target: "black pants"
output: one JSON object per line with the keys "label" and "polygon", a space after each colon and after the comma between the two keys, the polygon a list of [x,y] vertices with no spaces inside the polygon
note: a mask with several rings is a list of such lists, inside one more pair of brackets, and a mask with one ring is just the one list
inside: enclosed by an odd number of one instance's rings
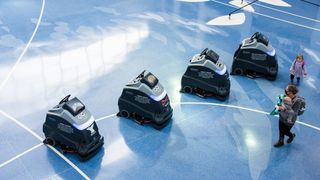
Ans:
{"label": "black pants", "polygon": [[[295,76],[292,74],[290,74],[290,78],[292,82]],[[300,77],[297,77],[297,82],[301,81],[300,80]]]}
{"label": "black pants", "polygon": [[293,137],[293,135],[290,131],[293,126],[286,125],[286,124],[279,120],[279,134],[280,138],[281,138],[283,139],[285,135],[291,138]]}

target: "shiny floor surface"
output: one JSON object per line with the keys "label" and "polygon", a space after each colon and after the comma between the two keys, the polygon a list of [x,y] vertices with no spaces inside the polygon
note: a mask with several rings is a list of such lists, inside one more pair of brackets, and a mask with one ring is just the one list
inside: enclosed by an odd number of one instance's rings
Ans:
{"label": "shiny floor surface", "polygon": [[[254,12],[239,11],[244,13],[246,18],[243,24],[231,26],[210,26],[205,23],[217,17],[226,15],[235,9],[227,0],[213,0],[205,2],[157,1],[143,0],[129,1],[77,1],[12,0],[0,2],[0,175],[0,179],[77,179],[81,178],[102,179],[318,179],[320,175],[320,128],[320,90],[320,7],[298,0],[286,1],[292,7],[282,7],[260,2],[253,4]],[[243,39],[258,31],[267,35],[277,54],[279,69],[277,81],[271,81],[261,78],[252,79],[238,76],[231,76],[231,90],[229,98],[223,102],[210,98],[203,98],[193,95],[179,93],[181,78],[186,69],[190,58],[207,47],[217,52],[230,71],[233,59],[233,54]],[[95,117],[100,131],[105,139],[104,147],[89,161],[81,162],[76,154],[68,154],[62,155],[40,142],[44,137],[42,129],[47,110],[55,106],[67,93],[78,97]],[[148,125],[141,126],[132,121],[114,116],[118,111],[117,101],[125,84],[145,69],[155,74],[164,86],[170,98],[174,112],[172,122],[159,132]],[[289,82],[289,68],[298,51],[304,54],[309,75],[299,84],[300,95],[306,97],[307,109],[292,129],[297,135],[293,143],[277,149],[272,146],[278,137],[278,117],[266,115],[273,109],[277,95],[283,93],[284,88]]]}

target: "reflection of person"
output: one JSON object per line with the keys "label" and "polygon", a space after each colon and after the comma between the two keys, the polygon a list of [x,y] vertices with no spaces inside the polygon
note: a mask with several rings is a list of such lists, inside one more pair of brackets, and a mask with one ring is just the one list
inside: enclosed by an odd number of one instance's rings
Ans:
{"label": "reflection of person", "polygon": [[297,87],[293,85],[288,85],[285,90],[286,98],[285,96],[283,104],[279,107],[279,138],[278,142],[274,144],[274,147],[280,147],[284,145],[284,137],[285,135],[289,137],[289,138],[286,143],[291,143],[295,137],[296,136],[295,134],[290,132],[291,128],[292,128],[297,118],[299,107],[300,109],[301,103],[301,102],[297,95],[298,91]]}
{"label": "reflection of person", "polygon": [[301,76],[302,78],[302,72],[304,76],[307,76],[307,70],[306,72],[305,62],[302,54],[299,53],[296,57],[296,58],[293,62],[290,68],[290,77],[291,83],[292,85],[295,75],[297,80],[297,85],[299,85],[300,81]]}

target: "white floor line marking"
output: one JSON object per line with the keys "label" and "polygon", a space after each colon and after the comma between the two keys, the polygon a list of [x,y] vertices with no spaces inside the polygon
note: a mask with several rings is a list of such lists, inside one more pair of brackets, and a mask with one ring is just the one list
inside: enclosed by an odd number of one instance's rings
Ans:
{"label": "white floor line marking", "polygon": [[87,180],[90,180],[90,178],[80,169],[72,162],[57,150],[53,147],[49,145],[46,145],[57,154],[63,159],[70,165],[79,173]]}
{"label": "white floor line marking", "polygon": [[[41,143],[37,145],[36,145],[33,147],[23,152],[7,161],[1,164],[0,163],[0,168],[8,164],[24,155],[30,152],[38,147],[45,144]],[[96,122],[112,117],[116,116],[116,112],[115,114],[108,115],[97,119],[95,120]],[[15,121],[15,119],[4,112],[0,110],[0,114],[1,113],[8,118],[9,118],[14,121]],[[16,123],[20,123],[20,126],[24,126],[25,125],[21,124],[18,120]],[[29,130],[26,129],[27,131],[31,133],[33,131],[29,129]],[[39,140],[43,141],[43,140],[40,136],[40,139],[37,137]],[[27,128],[28,127],[23,127],[24,129]],[[52,149],[51,145],[50,148]],[[58,155],[60,156],[59,153]],[[62,158],[64,159],[63,156]]]}
{"label": "white floor line marking", "polygon": [[42,5],[42,6],[38,20],[38,21],[32,35],[29,40],[27,44],[18,58],[16,62],[9,73],[7,75],[3,82],[1,83],[0,88],[0,92],[10,78],[16,68],[20,62],[24,55],[28,49],[37,31],[41,21],[43,15],[45,4],[45,0],[43,0]]}
{"label": "white floor line marking", "polygon": [[[266,17],[272,19],[276,20],[290,24],[302,27],[308,29],[320,32],[320,29],[315,28],[304,25],[290,21],[289,21],[282,19],[271,16],[264,14],[256,12],[251,12],[251,13]],[[235,8],[237,8],[237,7],[232,5],[221,2],[214,0],[212,0],[210,1],[214,2],[227,6]]]}
{"label": "white floor line marking", "polygon": [[320,20],[315,19],[299,15],[285,11],[274,8],[259,4],[253,4],[256,6],[264,7],[264,8],[273,10],[274,11],[280,12],[286,14],[301,18],[316,22],[320,23]]}
{"label": "white floor line marking", "polygon": [[[43,139],[42,137],[41,137],[29,128],[23,124],[13,117],[1,110],[0,109],[0,114],[1,114],[6,117],[10,120],[14,122],[21,127],[30,133],[35,137],[41,141],[42,143]],[[63,155],[58,151],[56,149],[49,145],[46,145],[62,158],[72,167],[80,174],[86,179],[91,179],[81,170],[72,162]]]}
{"label": "white floor line marking", "polygon": [[[230,107],[232,108],[245,110],[259,113],[269,115],[269,114],[270,113],[259,110],[244,107],[232,105],[215,103],[199,102],[171,102],[171,105],[209,105],[225,107]],[[50,145],[46,145],[51,149],[67,162],[70,165],[76,170],[86,179],[90,179],[90,178],[68,159],[62,154]],[[35,136],[42,141],[43,139],[27,127],[6,113],[0,110],[0,113],[4,115],[6,117],[13,121],[26,130]],[[41,143],[31,148],[20,154],[5,162],[0,165],[0,168],[6,165],[33,150],[42,145],[44,143]],[[303,122],[297,121],[296,122],[307,127],[313,128],[314,129],[320,131],[320,128]],[[96,122],[101,121],[108,118],[116,116],[117,112],[113,114],[109,115],[96,119]]]}
{"label": "white floor line marking", "polygon": [[231,105],[227,104],[212,103],[202,102],[173,102],[170,104],[176,105],[180,105],[178,104],[185,105],[211,105],[216,106],[229,107],[237,109],[241,109],[255,112],[263,114],[267,114],[268,115],[269,113],[262,111],[254,109],[242,107],[240,106]]}
{"label": "white floor line marking", "polygon": [[[216,106],[229,107],[237,109],[241,109],[246,110],[263,114],[270,115],[268,114],[270,113],[259,110],[248,108],[243,107],[239,106],[224,104],[215,103],[199,102],[173,102],[170,104],[175,105],[211,105]],[[307,127],[320,131],[320,128],[303,122],[297,120],[296,123],[298,123]]]}
{"label": "white floor line marking", "polygon": [[304,25],[290,21],[289,21],[282,19],[267,15],[256,12],[252,12],[254,13],[261,16],[268,17],[268,18],[276,20],[290,24],[302,27],[308,29],[320,32],[320,29],[315,28]]}
{"label": "white floor line marking", "polygon": [[99,118],[95,120],[97,122],[108,118],[113,117],[117,115],[117,113],[115,113],[110,115],[109,115]]}
{"label": "white floor line marking", "polygon": [[13,117],[1,110],[0,109],[0,114],[1,114],[6,117],[10,120],[14,122],[21,127],[27,131],[35,137],[42,142],[43,140],[43,138],[41,137],[29,128],[17,120]]}
{"label": "white floor line marking", "polygon": [[40,143],[36,145],[23,152],[8,160],[1,164],[0,163],[0,168],[1,168],[15,160],[26,154],[39,147],[42,145],[45,145],[42,143]]}
{"label": "white floor line marking", "polygon": [[295,121],[298,123],[305,126],[315,129],[319,131],[320,131],[320,128],[306,123],[299,121]]}

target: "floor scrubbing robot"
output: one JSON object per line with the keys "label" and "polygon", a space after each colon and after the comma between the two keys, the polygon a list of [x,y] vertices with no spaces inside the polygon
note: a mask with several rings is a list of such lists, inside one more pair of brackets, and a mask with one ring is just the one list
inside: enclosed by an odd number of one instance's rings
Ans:
{"label": "floor scrubbing robot", "polygon": [[48,111],[47,113],[45,122],[43,126],[43,131],[46,137],[43,142],[52,146],[56,145],[60,147],[63,153],[67,152],[78,153],[81,160],[86,160],[90,158],[97,153],[99,149],[103,146],[104,142],[104,138],[99,134],[98,128],[93,117],[90,112],[86,109],[84,104],[77,98],[75,97],[69,100],[70,94],[60,101],[60,103]]}
{"label": "floor scrubbing robot", "polygon": [[206,48],[201,53],[196,55],[191,59],[187,69],[182,78],[181,85],[181,92],[190,93],[194,93],[201,97],[214,96],[218,99],[222,101],[226,99],[230,92],[230,83],[229,74],[227,70],[226,66],[223,62],[219,60],[219,55],[210,49]]}
{"label": "floor scrubbing robot", "polygon": [[262,34],[257,31],[252,37],[244,39],[235,53],[233,62],[232,67],[231,75],[246,75],[251,78],[260,77],[264,76],[269,80],[273,81],[277,78],[278,66],[275,50],[270,44],[268,38]]}
{"label": "floor scrubbing robot", "polygon": [[156,77],[150,72],[143,71],[142,73],[130,82],[125,86],[120,97],[118,101],[119,111],[117,115],[122,117],[131,118],[136,122],[141,125],[147,123],[151,123],[155,129],[160,129],[165,127],[172,117],[173,111],[170,105],[169,98],[164,88],[160,83]]}

